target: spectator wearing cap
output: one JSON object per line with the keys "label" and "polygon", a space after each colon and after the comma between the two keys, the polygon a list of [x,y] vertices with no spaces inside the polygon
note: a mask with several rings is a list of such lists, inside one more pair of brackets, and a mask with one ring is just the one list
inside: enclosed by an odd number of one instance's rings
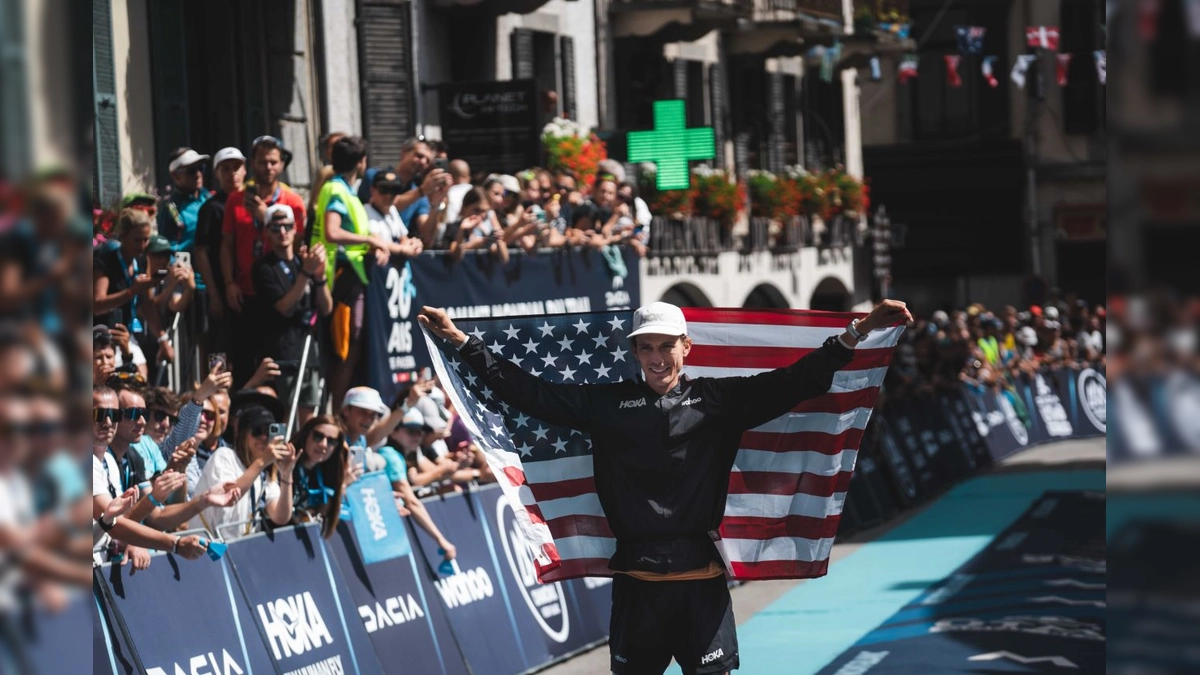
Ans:
{"label": "spectator wearing cap", "polygon": [[114,249],[98,248],[93,255],[93,324],[120,325],[126,326],[145,352],[156,354],[156,362],[160,359],[170,360],[174,359],[174,351],[157,311],[151,311],[152,301],[149,291],[154,284],[146,254],[153,232],[153,222],[145,210],[125,209],[120,214],[113,230],[114,237],[120,244]]}
{"label": "spectator wearing cap", "polygon": [[330,342],[333,352],[327,360],[327,375],[335,408],[340,407],[342,398],[351,384],[362,349],[361,335],[365,319],[365,297],[368,281],[365,262],[374,249],[388,250],[389,242],[372,235],[366,209],[351,187],[361,178],[367,162],[367,142],[359,136],[340,138],[332,149],[335,176],[324,184],[318,199],[312,242],[323,244],[328,252],[337,254],[328,256],[325,277],[332,290],[334,313],[330,325]]}
{"label": "spectator wearing cap", "polygon": [[431,244],[444,214],[447,193],[452,183],[451,176],[442,169],[434,167],[435,151],[428,141],[421,137],[413,137],[402,143],[400,160],[394,167],[366,169],[364,182],[359,187],[359,199],[365,203],[370,201],[370,190],[375,173],[381,170],[395,172],[403,189],[394,197],[394,203],[409,230],[417,233],[424,243]]}
{"label": "spectator wearing cap", "polygon": [[178,260],[174,260],[170,244],[166,238],[156,234],[152,236],[146,251],[149,271],[156,282],[148,291],[154,305],[150,311],[157,311],[162,315],[171,316],[167,313],[181,313],[188,308],[197,290],[195,276],[191,268]]}
{"label": "spectator wearing cap", "polygon": [[345,394],[339,414],[339,421],[346,433],[346,443],[352,450],[352,454],[363,466],[365,472],[385,469],[384,463],[378,455],[368,451],[382,446],[388,434],[402,418],[402,411],[392,411],[383,401],[378,391],[365,385],[349,389]]}
{"label": "spectator wearing cap", "polygon": [[372,182],[370,203],[366,204],[366,209],[371,235],[383,242],[389,242],[388,248],[379,248],[375,250],[378,264],[386,265],[392,255],[410,258],[420,254],[423,249],[422,240],[415,236],[410,236],[410,232],[394,204],[394,198],[403,188],[394,172],[388,171],[377,171]]}
{"label": "spectator wearing cap", "polygon": [[256,363],[268,357],[280,366],[280,375],[269,383],[279,397],[291,402],[296,385],[300,384],[299,418],[301,423],[311,417],[319,402],[319,361],[315,343],[310,345],[305,373],[298,371],[303,358],[306,339],[312,333],[317,317],[328,317],[334,308],[327,279],[326,248],[318,242],[309,247],[301,245],[298,252],[294,246],[295,227],[293,210],[278,203],[268,209],[266,235],[270,250],[254,262],[253,279],[262,309],[260,343],[255,356]]}
{"label": "spectator wearing cap", "polygon": [[204,169],[211,156],[201,154],[190,148],[183,147],[175,150],[168,156],[169,172],[172,182],[161,199],[157,214],[158,232],[167,239],[173,251],[192,251],[196,234],[198,214],[201,207],[210,198],[210,193],[204,186]]}
{"label": "spectator wearing cap", "polygon": [[297,457],[294,447],[281,436],[271,437],[269,428],[280,421],[266,407],[250,406],[239,416],[239,427],[234,447],[223,447],[214,452],[202,471],[196,492],[203,493],[214,487],[234,483],[241,496],[235,503],[225,507],[212,506],[203,510],[190,524],[190,528],[205,527],[210,533],[230,539],[247,535],[254,531],[252,521],[261,516],[277,527],[291,523],[293,510],[292,476]]}
{"label": "spectator wearing cap", "polygon": [[217,185],[216,191],[200,208],[197,219],[193,264],[202,281],[204,291],[198,294],[201,299],[200,303],[210,319],[206,330],[200,330],[201,353],[228,352],[228,323],[223,320],[225,312],[225,291],[221,257],[223,221],[228,199],[233,193],[241,191],[246,173],[246,158],[237,147],[224,147],[213,156],[213,172]]}

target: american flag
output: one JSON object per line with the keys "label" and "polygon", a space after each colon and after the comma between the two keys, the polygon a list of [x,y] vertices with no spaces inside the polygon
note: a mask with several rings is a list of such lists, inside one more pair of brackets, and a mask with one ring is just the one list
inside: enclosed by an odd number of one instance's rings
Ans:
{"label": "american flag", "polygon": [[[734,465],[721,533],[731,576],[738,579],[807,578],[824,575],[862,437],[902,327],[873,332],[857,349],[852,363],[836,374],[830,393],[798,405],[792,412],[744,433]],[[446,342],[425,334],[439,380],[485,454],[515,512],[517,525],[532,546],[539,579],[545,583],[586,576],[612,576],[607,564],[616,547],[594,488],[590,435],[530,418],[499,399]],[[631,330],[632,311],[456,321],[458,328],[483,340],[490,350],[535,375],[556,383],[605,383],[641,377],[626,334]],[[684,309],[693,346],[683,369],[690,378],[747,376],[790,364],[841,331],[856,314],[782,310]]]}

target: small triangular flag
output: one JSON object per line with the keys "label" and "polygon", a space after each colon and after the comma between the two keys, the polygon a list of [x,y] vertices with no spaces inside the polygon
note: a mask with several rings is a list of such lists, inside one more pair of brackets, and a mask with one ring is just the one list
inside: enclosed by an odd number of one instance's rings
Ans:
{"label": "small triangular flag", "polygon": [[1069,70],[1069,66],[1072,58],[1072,54],[1056,54],[1056,59],[1057,63],[1056,70],[1056,77],[1058,86],[1063,87],[1068,84]]}
{"label": "small triangular flag", "polygon": [[984,38],[986,33],[986,28],[978,26],[956,26],[955,30],[957,43],[960,54],[967,55],[978,54],[982,52]]}
{"label": "small triangular flag", "polygon": [[906,55],[898,66],[898,76],[900,84],[906,84],[909,80],[918,77],[918,58],[914,55]]}
{"label": "small triangular flag", "polygon": [[1057,51],[1059,42],[1059,30],[1057,26],[1029,26],[1026,29],[1027,45],[1031,47],[1043,48]]}
{"label": "small triangular flag", "polygon": [[960,64],[962,57],[958,55],[944,55],[946,71],[946,78],[947,86],[952,87],[962,87],[962,79],[958,71],[959,64]]}
{"label": "small triangular flag", "polygon": [[1030,66],[1037,59],[1036,55],[1028,54],[1024,54],[1018,56],[1016,61],[1010,74],[1011,81],[1019,87],[1024,89],[1026,85],[1026,74]]}
{"label": "small triangular flag", "polygon": [[994,55],[984,57],[981,67],[982,74],[990,87],[994,88],[998,87],[998,81],[994,71],[994,64],[998,57]]}

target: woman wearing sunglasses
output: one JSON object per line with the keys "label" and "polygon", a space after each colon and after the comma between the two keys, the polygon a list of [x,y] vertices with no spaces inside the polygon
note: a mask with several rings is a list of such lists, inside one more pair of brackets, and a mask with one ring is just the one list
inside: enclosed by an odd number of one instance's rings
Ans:
{"label": "woman wearing sunglasses", "polygon": [[223,508],[206,508],[189,526],[193,528],[205,527],[210,533],[230,539],[250,534],[253,530],[253,521],[260,513],[278,527],[291,522],[293,508],[292,489],[292,475],[296,462],[296,451],[282,436],[270,437],[270,427],[278,421],[265,407],[253,406],[242,412],[234,448],[222,447],[214,452],[201,473],[195,492],[203,493],[213,486],[221,485],[240,490],[241,498],[231,506]]}
{"label": "woman wearing sunglasses", "polygon": [[328,415],[320,415],[309,419],[292,438],[292,445],[299,450],[299,456],[291,475],[294,510],[299,521],[313,521],[319,517],[322,521],[322,536],[327,539],[333,535],[339,521],[342,499],[347,487],[361,475],[361,467],[348,468],[348,452],[342,430],[335,419]]}

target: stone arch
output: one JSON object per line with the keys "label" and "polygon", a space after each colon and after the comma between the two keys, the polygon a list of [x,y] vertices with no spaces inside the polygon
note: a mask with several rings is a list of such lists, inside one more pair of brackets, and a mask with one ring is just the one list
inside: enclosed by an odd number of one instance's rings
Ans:
{"label": "stone arch", "polygon": [[660,300],[681,307],[691,307],[710,308],[714,306],[705,293],[698,287],[691,283],[681,282],[672,286],[664,292]]}
{"label": "stone arch", "polygon": [[785,309],[790,307],[790,303],[781,291],[771,283],[760,283],[748,295],[741,306],[745,308],[766,309]]}
{"label": "stone arch", "polygon": [[818,310],[844,312],[850,310],[852,297],[843,281],[835,277],[829,276],[822,279],[813,291],[809,304],[810,309]]}

